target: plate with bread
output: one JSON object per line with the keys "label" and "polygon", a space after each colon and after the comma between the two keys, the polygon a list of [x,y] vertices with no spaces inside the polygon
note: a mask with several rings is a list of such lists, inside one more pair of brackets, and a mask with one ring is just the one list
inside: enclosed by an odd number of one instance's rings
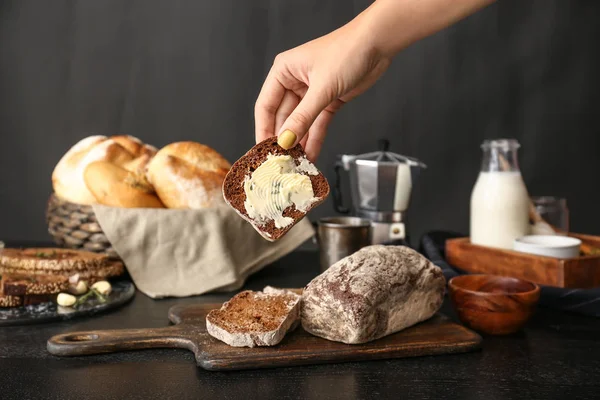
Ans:
{"label": "plate with bread", "polygon": [[104,255],[85,251],[59,248],[1,248],[0,253],[0,325],[11,325],[37,323],[74,318],[80,316],[87,316],[123,305],[133,297],[135,289],[132,283],[123,280],[115,281],[124,271],[123,263]]}

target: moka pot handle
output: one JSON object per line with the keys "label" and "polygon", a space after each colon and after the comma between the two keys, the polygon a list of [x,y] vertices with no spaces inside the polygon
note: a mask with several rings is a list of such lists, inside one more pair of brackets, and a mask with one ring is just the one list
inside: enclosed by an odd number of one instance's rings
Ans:
{"label": "moka pot handle", "polygon": [[343,204],[341,188],[341,177],[340,170],[345,169],[342,163],[339,159],[335,164],[334,168],[335,174],[335,182],[332,190],[334,205],[335,210],[339,213],[343,214],[347,214],[351,211],[346,207]]}

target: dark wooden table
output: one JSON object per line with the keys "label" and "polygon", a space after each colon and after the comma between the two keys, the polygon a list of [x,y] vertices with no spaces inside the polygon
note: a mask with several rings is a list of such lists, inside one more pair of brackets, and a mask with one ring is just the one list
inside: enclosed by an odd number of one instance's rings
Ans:
{"label": "dark wooden table", "polygon": [[[152,300],[138,292],[133,301],[121,309],[91,318],[44,325],[0,328],[0,399],[189,399],[328,399],[353,399],[422,398],[426,399],[463,398],[488,400],[514,398],[527,399],[600,398],[600,320],[541,309],[523,332],[507,337],[485,337],[482,351],[468,354],[415,358],[409,359],[233,372],[209,372],[196,367],[192,354],[184,350],[149,350],[109,355],[72,358],[58,358],[46,353],[45,341],[54,334],[78,330],[156,327],[167,325],[167,310],[177,303],[218,302],[226,300],[232,294],[208,295],[184,299]],[[267,284],[284,287],[301,287],[319,272],[316,252],[298,251],[256,274],[247,283],[246,288],[260,289]],[[454,318],[450,304],[445,303],[442,312]]]}

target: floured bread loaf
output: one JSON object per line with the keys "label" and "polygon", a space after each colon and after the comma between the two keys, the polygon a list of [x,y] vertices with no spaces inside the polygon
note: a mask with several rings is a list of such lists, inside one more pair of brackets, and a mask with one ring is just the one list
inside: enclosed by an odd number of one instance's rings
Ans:
{"label": "floured bread loaf", "polygon": [[247,221],[266,239],[270,241],[278,240],[285,234],[312,209],[322,203],[329,194],[330,189],[327,180],[317,168],[307,160],[302,147],[298,145],[286,151],[277,144],[277,137],[272,137],[257,144],[233,164],[223,183],[223,198],[243,218]]}
{"label": "floured bread loaf", "polygon": [[153,185],[159,198],[169,208],[182,209],[199,209],[211,207],[223,203],[221,192],[221,186],[224,178],[231,165],[223,156],[213,149],[203,144],[192,142],[176,142],[163,147],[153,158],[148,165],[146,174],[149,182]]}
{"label": "floured bread loaf", "polygon": [[300,309],[301,296],[289,291],[267,287],[263,292],[244,291],[239,293],[217,310],[210,311],[206,318],[206,324],[208,333],[217,339],[222,341],[231,346],[238,347],[272,346],[280,343],[287,332],[294,329],[298,325]]}
{"label": "floured bread loaf", "polygon": [[365,343],[399,331],[432,317],[442,305],[445,287],[445,281],[441,269],[412,249],[402,246],[392,246],[375,245],[366,247],[334,264],[326,271],[311,281],[304,289],[301,314],[303,328],[311,334],[335,341],[351,344]]}

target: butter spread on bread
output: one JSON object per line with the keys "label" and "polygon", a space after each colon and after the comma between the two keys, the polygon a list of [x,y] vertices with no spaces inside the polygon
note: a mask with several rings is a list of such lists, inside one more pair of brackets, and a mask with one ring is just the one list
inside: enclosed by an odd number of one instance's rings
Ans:
{"label": "butter spread on bread", "polygon": [[243,183],[246,196],[244,206],[249,217],[263,223],[267,220],[273,220],[276,228],[286,227],[294,222],[293,218],[283,216],[283,210],[292,205],[299,211],[306,212],[309,206],[318,200],[314,195],[311,181],[308,175],[319,175],[316,167],[303,157],[298,165],[290,155],[277,155],[269,154],[265,162],[260,165],[253,173],[247,175]]}
{"label": "butter spread on bread", "polygon": [[[276,241],[282,237],[312,209],[320,204],[328,197],[330,189],[327,180],[317,168],[306,159],[306,154],[299,144],[290,149],[284,149],[277,144],[277,137],[270,137],[252,147],[248,152],[235,162],[227,174],[223,183],[223,196],[226,202],[264,238],[269,241]],[[257,186],[251,186],[252,181],[259,181],[265,191],[271,181],[271,190],[278,193],[265,192],[261,195],[252,195]],[[306,189],[297,189],[298,193],[294,194],[287,185],[296,186],[296,179],[304,185],[310,182],[312,194]],[[281,173],[281,164],[285,165],[287,169],[295,171],[290,176],[294,182],[289,182],[279,177]],[[290,192],[299,204],[294,204],[293,199],[284,197],[282,189],[290,196]],[[269,165],[275,169],[276,177],[269,173]],[[276,183],[282,183],[282,187],[272,187]],[[279,162],[280,171],[276,170]],[[271,199],[274,203],[269,201],[268,195]],[[307,196],[311,201],[306,201]],[[299,179],[296,175],[302,175]],[[261,168],[267,164],[265,169]]]}

